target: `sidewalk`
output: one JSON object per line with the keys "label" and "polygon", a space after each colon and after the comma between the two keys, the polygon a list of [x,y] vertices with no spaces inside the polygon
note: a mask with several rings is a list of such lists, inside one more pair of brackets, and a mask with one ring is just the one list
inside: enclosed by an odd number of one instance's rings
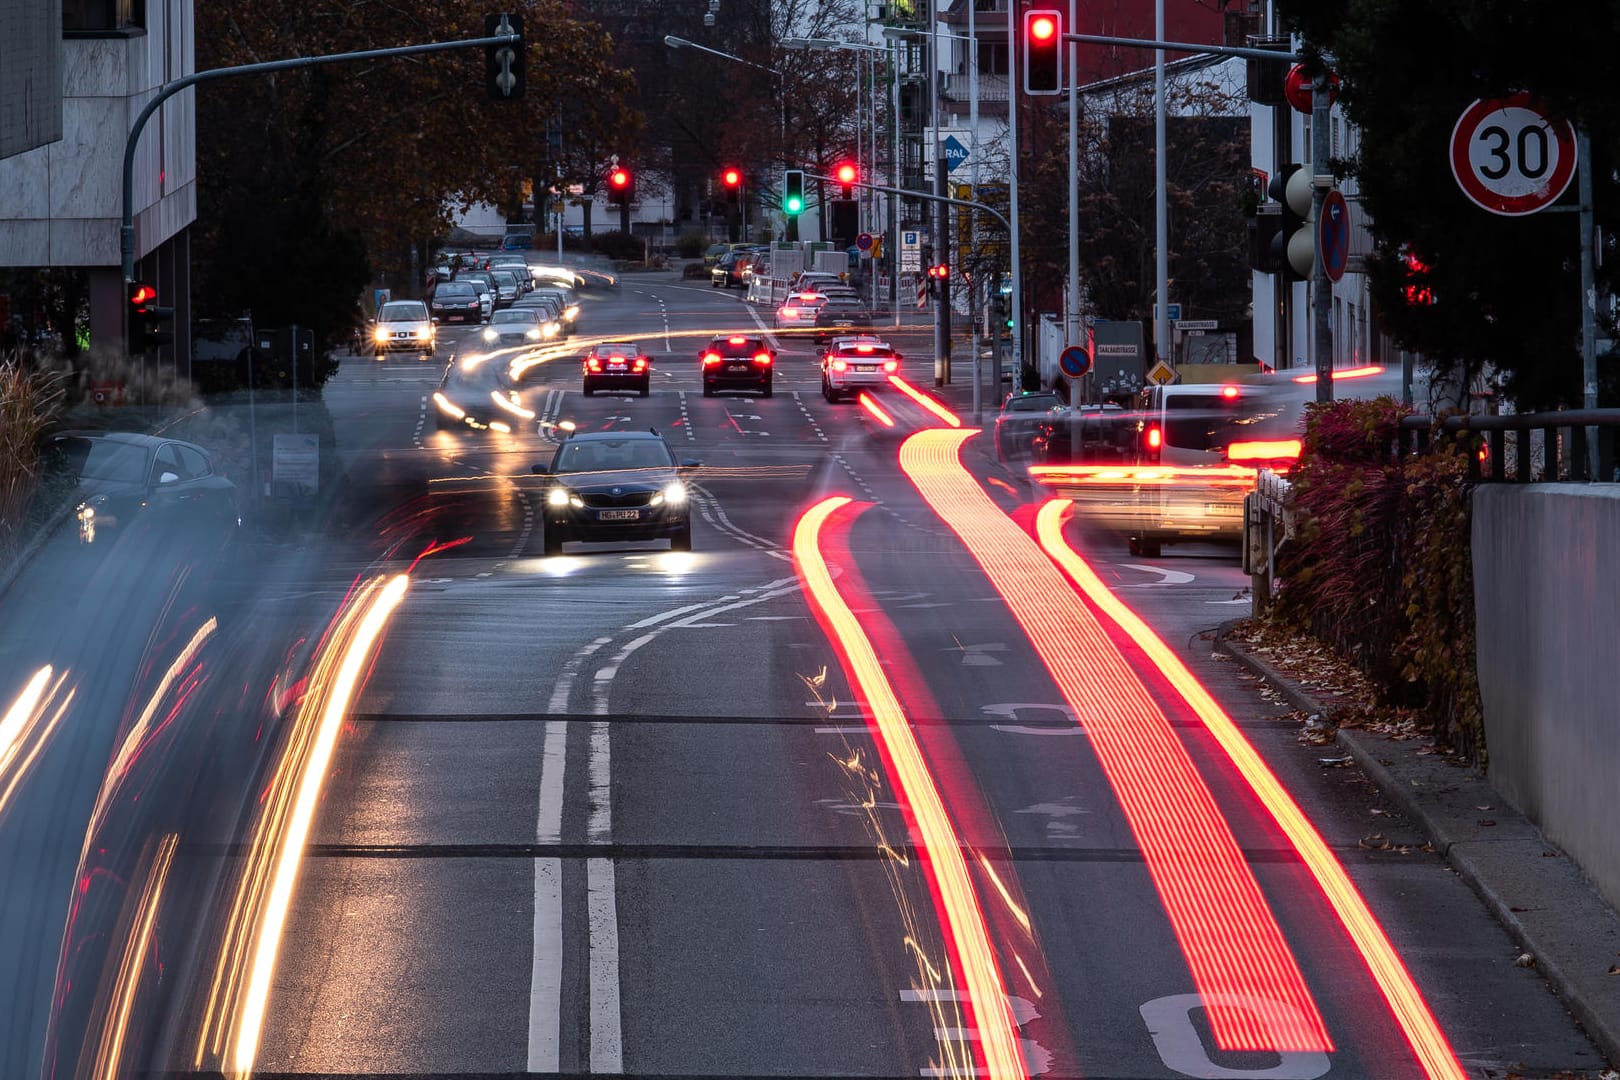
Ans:
{"label": "sidewalk", "polygon": [[[1517,963],[1537,968],[1610,1062],[1620,1062],[1620,916],[1608,906],[1572,860],[1547,842],[1533,823],[1509,807],[1477,770],[1452,764],[1441,754],[1418,754],[1416,741],[1390,738],[1369,731],[1340,727],[1333,734],[1337,745],[1409,819],[1479,896],[1523,951]],[[1282,694],[1293,708],[1330,724],[1341,703],[1317,697],[1229,634],[1231,623],[1217,635],[1216,647]]]}

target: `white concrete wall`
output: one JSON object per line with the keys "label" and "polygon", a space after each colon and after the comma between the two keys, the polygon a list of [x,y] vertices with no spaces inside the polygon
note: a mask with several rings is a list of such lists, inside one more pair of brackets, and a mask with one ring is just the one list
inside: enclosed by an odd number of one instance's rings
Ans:
{"label": "white concrete wall", "polygon": [[[147,33],[126,37],[76,38],[63,41],[63,128],[61,140],[0,161],[0,266],[112,267],[120,263],[118,231],[122,213],[122,163],[126,138],[134,119],[157,86],[195,70],[191,0],[147,0]],[[188,89],[168,100],[147,125],[137,146],[133,172],[137,259],[148,254],[196,219],[194,89]]]}
{"label": "white concrete wall", "polygon": [[1579,863],[1612,905],[1620,903],[1620,799],[1615,796],[1620,773],[1620,649],[1620,565],[1611,556],[1620,544],[1620,484],[1483,485],[1473,495],[1472,547],[1479,675],[1484,708],[1490,780],[1499,793],[1534,821]]}

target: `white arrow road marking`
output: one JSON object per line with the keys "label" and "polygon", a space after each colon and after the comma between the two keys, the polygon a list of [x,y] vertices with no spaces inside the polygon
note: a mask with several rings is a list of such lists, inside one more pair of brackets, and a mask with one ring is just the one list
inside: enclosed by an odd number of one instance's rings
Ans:
{"label": "white arrow road marking", "polygon": [[[966,990],[931,988],[900,990],[901,1002],[924,1003],[934,1005],[972,1000]],[[1053,1055],[1033,1039],[1023,1037],[1019,1039],[1029,1075],[1036,1076],[1050,1071],[1054,1060]],[[1017,995],[1004,995],[1016,1026],[1020,1028],[1041,1015],[1033,1003]],[[982,1038],[978,1029],[947,1026],[935,1026],[934,1035],[940,1041],[964,1042],[976,1041]],[[926,1066],[919,1070],[920,1075],[928,1077],[959,1076],[960,1070]],[[986,1075],[986,1069],[974,1068],[971,1075]]]}
{"label": "white arrow road marking", "polygon": [[1124,567],[1162,576],[1162,580],[1142,585],[1130,585],[1116,586],[1116,588],[1128,588],[1151,587],[1163,585],[1186,584],[1195,580],[1195,574],[1143,564],[1120,564]]}

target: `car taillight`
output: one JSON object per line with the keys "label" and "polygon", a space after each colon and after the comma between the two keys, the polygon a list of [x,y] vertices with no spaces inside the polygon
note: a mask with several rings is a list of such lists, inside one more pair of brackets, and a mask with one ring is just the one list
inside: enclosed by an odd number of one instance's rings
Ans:
{"label": "car taillight", "polygon": [[846,361],[842,359],[837,359],[832,362],[833,370],[842,372],[847,370],[848,365]]}
{"label": "car taillight", "polygon": [[898,362],[894,360],[889,360],[884,362],[883,367],[885,373],[892,373],[898,370]]}
{"label": "car taillight", "polygon": [[721,358],[719,354],[713,351],[703,354],[702,363],[706,366],[710,366],[720,364]]}
{"label": "car taillight", "polygon": [[643,357],[636,357],[633,363],[633,370],[638,371],[646,370],[647,365],[647,360]]}
{"label": "car taillight", "polygon": [[768,353],[762,352],[755,355],[753,359],[756,364],[763,365],[768,365],[772,363],[772,356]]}
{"label": "car taillight", "polygon": [[857,345],[856,351],[862,353],[869,353],[873,352],[873,346],[869,345]]}
{"label": "car taillight", "polygon": [[736,345],[744,344],[746,340],[744,337],[736,336],[728,338],[728,343]]}
{"label": "car taillight", "polygon": [[591,371],[602,371],[602,364],[600,359],[594,356],[589,358],[587,362]]}
{"label": "car taillight", "polygon": [[625,362],[625,357],[621,355],[614,355],[609,358],[610,362],[617,364],[621,364]]}
{"label": "car taillight", "polygon": [[796,307],[784,307],[781,311],[781,315],[786,318],[794,318],[798,317],[799,312]]}
{"label": "car taillight", "polygon": [[1155,426],[1147,428],[1144,438],[1145,443],[1149,450],[1158,451],[1162,446],[1163,438],[1161,429]]}

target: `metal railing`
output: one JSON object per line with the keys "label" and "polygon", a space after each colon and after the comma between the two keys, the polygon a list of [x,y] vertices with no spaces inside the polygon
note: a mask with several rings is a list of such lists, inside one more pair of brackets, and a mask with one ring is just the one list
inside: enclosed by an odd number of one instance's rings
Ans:
{"label": "metal railing", "polygon": [[1620,409],[1604,408],[1507,415],[1456,415],[1437,418],[1425,414],[1405,417],[1389,450],[1399,456],[1430,451],[1437,435],[1454,438],[1477,433],[1483,453],[1469,454],[1469,479],[1474,482],[1612,482],[1620,480],[1616,459],[1616,441],[1620,434]]}

